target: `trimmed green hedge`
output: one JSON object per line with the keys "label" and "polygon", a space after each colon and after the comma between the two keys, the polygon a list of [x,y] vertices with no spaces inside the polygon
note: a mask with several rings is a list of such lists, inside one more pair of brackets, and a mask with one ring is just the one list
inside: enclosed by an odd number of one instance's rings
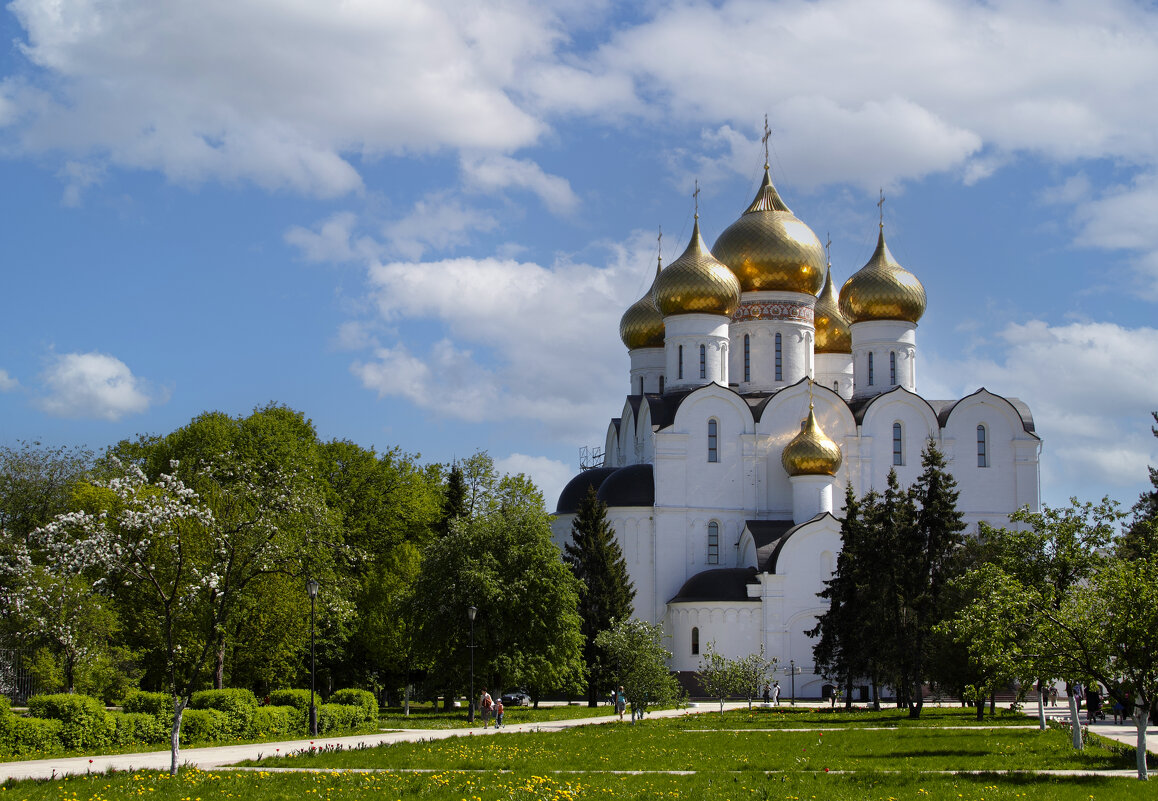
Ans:
{"label": "trimmed green hedge", "polygon": [[121,712],[110,713],[115,725],[113,741],[116,745],[122,746],[136,744],[155,744],[167,742],[171,732],[171,724],[153,715],[143,713]]}
{"label": "trimmed green hedge", "polygon": [[323,704],[318,707],[318,735],[328,733],[337,729],[354,728],[361,724],[363,711],[361,707],[336,704]]}
{"label": "trimmed green hedge", "polygon": [[225,732],[225,739],[239,739],[251,736],[254,714],[258,707],[257,699],[251,691],[244,689],[199,690],[192,695],[190,707],[199,710],[212,709],[224,713],[227,717]]}
{"label": "trimmed green hedge", "polygon": [[375,694],[367,690],[351,689],[343,689],[334,693],[329,700],[331,704],[338,704],[358,707],[362,710],[361,719],[358,725],[365,724],[377,724],[379,720],[379,706]]}
{"label": "trimmed green hedge", "polygon": [[[293,707],[301,711],[308,713],[310,702],[311,692],[306,690],[287,689],[289,690],[276,690],[270,693],[269,697],[271,706],[284,706]],[[321,700],[319,697],[316,702]]]}
{"label": "trimmed green hedge", "polygon": [[33,695],[28,702],[30,714],[33,718],[61,721],[60,743],[66,750],[91,750],[109,746],[113,741],[116,725],[100,700],[86,696],[74,694]]}
{"label": "trimmed green hedge", "polygon": [[264,706],[258,708],[255,712],[252,725],[254,738],[265,738],[279,736],[303,736],[307,729],[306,715],[291,707],[285,706]]}
{"label": "trimmed green hedge", "polygon": [[132,690],[126,694],[122,704],[122,710],[127,713],[138,713],[147,714],[162,720],[171,720],[174,706],[172,698],[169,694],[149,692],[138,690]]}
{"label": "trimmed green hedge", "polygon": [[229,725],[229,715],[216,709],[186,709],[182,716],[181,731],[181,743],[207,743],[225,739],[229,739],[226,733]]}
{"label": "trimmed green hedge", "polygon": [[0,753],[19,757],[60,750],[60,734],[63,724],[58,720],[46,720],[20,717],[11,712],[9,698],[0,695]]}

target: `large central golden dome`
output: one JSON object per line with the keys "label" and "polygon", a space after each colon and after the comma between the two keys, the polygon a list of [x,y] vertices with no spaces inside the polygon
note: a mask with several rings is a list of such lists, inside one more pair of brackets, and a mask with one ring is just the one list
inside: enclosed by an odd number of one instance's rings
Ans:
{"label": "large central golden dome", "polygon": [[827,353],[851,354],[851,333],[848,322],[841,313],[829,266],[822,291],[817,301],[814,312],[815,338],[814,353]]}
{"label": "large central golden dome", "polygon": [[916,276],[897,263],[886,245],[882,224],[876,249],[867,264],[846,281],[840,293],[839,305],[841,312],[850,324],[872,320],[896,320],[917,323],[925,311],[927,300],[923,286]]}
{"label": "large central golden dome", "polygon": [[653,299],[656,307],[663,316],[698,313],[731,316],[739,305],[741,291],[739,282],[733,273],[707,250],[700,233],[697,216],[690,243],[684,253],[659,274],[654,284]]}
{"label": "large central golden dome", "polygon": [[719,236],[712,249],[713,254],[733,271],[739,280],[743,291],[781,290],[816,295],[821,289],[826,271],[824,249],[814,232],[792,214],[775,189],[766,165],[763,182],[755,198],[743,215]]}
{"label": "large central golden dome", "polygon": [[662,317],[653,299],[655,285],[661,273],[660,265],[657,264],[656,276],[646,294],[626,310],[620,321],[620,337],[629,350],[640,348],[659,348],[664,346],[665,329]]}
{"label": "large central golden dome", "polygon": [[781,456],[782,465],[789,476],[810,475],[822,475],[835,476],[842,463],[842,454],[839,446],[824,434],[817,423],[811,402],[807,419],[802,423],[801,430],[783,450]]}

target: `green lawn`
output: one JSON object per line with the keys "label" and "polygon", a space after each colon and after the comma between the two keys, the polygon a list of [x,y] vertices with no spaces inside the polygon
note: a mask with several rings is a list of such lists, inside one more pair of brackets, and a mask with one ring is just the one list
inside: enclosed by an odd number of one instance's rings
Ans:
{"label": "green lawn", "polygon": [[[434,710],[426,704],[420,708],[412,705],[410,715],[403,715],[401,707],[384,708],[380,715],[380,727],[384,729],[438,729],[469,728],[468,710],[464,708],[448,711]],[[584,703],[580,705],[544,706],[538,709],[531,707],[505,707],[505,722],[509,725],[520,723],[531,723],[613,715],[613,708],[606,704],[591,709]],[[481,716],[475,724],[481,726]]]}

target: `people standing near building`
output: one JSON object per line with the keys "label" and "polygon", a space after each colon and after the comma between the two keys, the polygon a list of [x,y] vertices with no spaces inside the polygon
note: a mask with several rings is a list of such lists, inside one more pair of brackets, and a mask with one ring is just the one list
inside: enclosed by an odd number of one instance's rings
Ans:
{"label": "people standing near building", "polygon": [[771,686],[766,683],[764,687],[763,694],[763,701],[766,706],[770,704],[771,698]]}
{"label": "people standing near building", "polygon": [[493,709],[493,700],[484,686],[480,699],[480,707],[484,730],[488,727],[489,720]]}
{"label": "people standing near building", "polygon": [[775,706],[779,706],[780,686],[778,681],[774,681],[772,689],[772,701]]}

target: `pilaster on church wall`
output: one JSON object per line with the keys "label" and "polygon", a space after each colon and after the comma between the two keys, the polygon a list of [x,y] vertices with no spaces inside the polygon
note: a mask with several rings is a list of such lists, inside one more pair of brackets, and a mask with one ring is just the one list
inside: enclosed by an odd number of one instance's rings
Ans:
{"label": "pilaster on church wall", "polygon": [[[777,291],[744,292],[740,305],[733,315],[729,331],[732,351],[731,366],[731,380],[738,384],[741,392],[769,391],[789,386],[813,374],[814,310],[816,298],[807,294]],[[775,378],[775,336],[781,334],[781,380]],[[750,380],[744,381],[744,335],[749,337]]]}
{"label": "pilaster on church wall", "polygon": [[685,489],[687,484],[687,455],[689,438],[687,434],[667,430],[654,433],[655,455],[654,467],[655,475],[655,502],[657,507],[684,507],[686,503]]}

